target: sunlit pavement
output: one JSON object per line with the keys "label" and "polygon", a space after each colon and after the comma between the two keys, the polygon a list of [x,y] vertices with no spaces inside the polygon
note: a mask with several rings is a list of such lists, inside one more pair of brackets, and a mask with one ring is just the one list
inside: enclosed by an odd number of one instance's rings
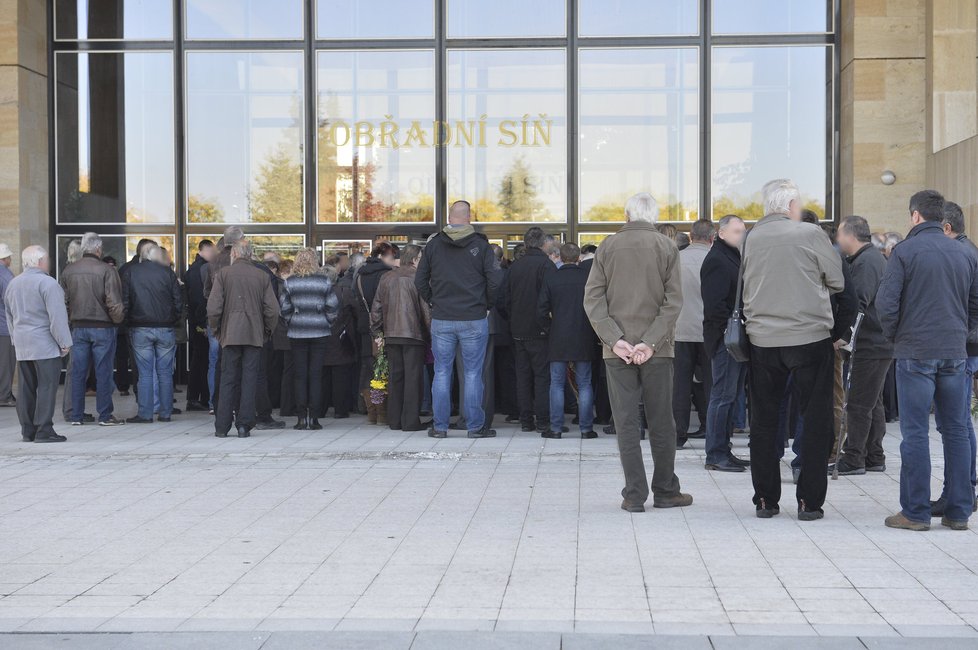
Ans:
{"label": "sunlit pavement", "polygon": [[[825,520],[797,522],[789,466],[783,465],[782,515],[771,520],[755,519],[749,474],[710,473],[703,470],[703,442],[695,440],[677,454],[677,474],[696,502],[689,508],[627,514],[619,509],[622,477],[614,438],[546,440],[497,423],[498,438],[473,441],[454,431],[444,441],[366,424],[363,418],[325,419],[323,431],[255,431],[249,439],[216,439],[207,414],[180,414],[169,424],[69,427],[56,416],[57,429],[70,441],[52,445],[22,444],[14,409],[0,409],[0,632],[0,646],[9,647],[223,647],[552,648],[649,647],[648,634],[671,647],[785,647],[782,636],[796,647],[883,647],[896,637],[970,637],[939,642],[942,648],[978,647],[978,540],[973,532],[952,532],[938,524],[924,534],[886,529],[882,519],[898,509],[899,429],[889,425],[887,472],[831,481]],[[932,434],[934,489],[943,467],[936,431]],[[135,414],[132,398],[115,398],[118,417]],[[736,452],[746,456],[746,437],[736,437]],[[898,647],[921,647],[919,638]]]}

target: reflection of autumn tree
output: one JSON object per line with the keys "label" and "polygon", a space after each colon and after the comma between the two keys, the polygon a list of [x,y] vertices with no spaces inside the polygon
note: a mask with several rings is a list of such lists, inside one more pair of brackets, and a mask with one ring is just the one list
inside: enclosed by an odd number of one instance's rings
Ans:
{"label": "reflection of autumn tree", "polygon": [[529,167],[522,156],[517,156],[511,168],[501,180],[498,195],[497,203],[502,211],[505,220],[514,221],[532,221],[537,218],[546,219],[543,215],[538,214],[543,210],[543,203],[537,198],[538,192]]}
{"label": "reflection of autumn tree", "polygon": [[222,223],[224,219],[224,214],[222,209],[212,200],[205,199],[197,195],[190,195],[188,198],[188,221],[191,223]]}
{"label": "reflection of autumn tree", "polygon": [[[714,200],[713,207],[714,220],[717,220],[728,214],[734,214],[748,221],[755,221],[765,217],[763,204],[755,199],[747,199],[740,197],[722,196]],[[803,205],[803,209],[811,210],[822,220],[825,214],[824,204],[813,199],[807,199]]]}
{"label": "reflection of autumn tree", "polygon": [[250,196],[251,221],[256,222],[269,222],[300,221],[302,216],[302,166],[295,156],[295,147],[282,142],[260,167],[255,183],[257,188]]}

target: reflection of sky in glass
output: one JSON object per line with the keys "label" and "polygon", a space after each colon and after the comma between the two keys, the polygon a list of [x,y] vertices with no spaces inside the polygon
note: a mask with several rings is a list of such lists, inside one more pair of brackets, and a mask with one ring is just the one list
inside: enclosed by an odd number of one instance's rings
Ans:
{"label": "reflection of sky in glass", "polygon": [[318,38],[432,38],[434,34],[434,0],[318,0],[317,25]]}
{"label": "reflection of sky in glass", "polygon": [[581,36],[625,36],[680,35],[697,34],[699,30],[698,24],[699,0],[579,0],[579,32]]}
{"label": "reflection of sky in glass", "polygon": [[[129,223],[161,223],[174,221],[173,86],[172,53],[131,52],[127,53],[58,54],[59,69],[73,61],[77,61],[78,95],[77,108],[78,124],[67,124],[63,115],[57,126],[69,133],[76,132],[78,140],[78,161],[59,159],[57,163],[61,174],[78,174],[80,186],[90,184],[92,169],[90,93],[105,92],[106,89],[91,89],[89,57],[101,57],[124,61],[123,83],[125,176],[122,185],[125,189],[125,197],[107,197],[112,200],[123,198]],[[98,223],[113,221],[111,215],[87,213],[87,220]],[[104,126],[110,116],[100,116]],[[77,163],[77,172],[67,168]],[[101,155],[112,156],[112,152],[104,151]],[[103,173],[108,171],[105,165],[100,165]],[[58,197],[62,203],[69,197]]]}
{"label": "reflection of sky in glass", "polygon": [[[332,166],[332,157],[320,155],[319,181],[325,183],[352,178],[351,167],[355,148],[359,165],[372,165],[374,172],[370,189],[373,201],[384,204],[385,221],[433,221],[434,167],[435,151],[433,147],[402,146],[413,121],[419,121],[430,135],[434,113],[434,53],[429,50],[415,51],[319,52],[317,79],[320,134],[319,146],[335,148],[335,169],[324,169],[327,163]],[[338,120],[344,122],[352,130],[356,121],[366,121],[372,126],[373,145],[355,147],[353,135],[344,145],[344,131],[335,132],[337,143],[326,136]],[[348,219],[347,210],[335,204],[327,205],[324,187],[320,187],[319,221],[330,222]],[[379,141],[381,125],[388,120],[388,115],[398,127],[394,138],[400,145],[395,148],[387,138],[385,147]],[[412,216],[394,214],[398,210],[412,210]]]}
{"label": "reflection of sky in glass", "polygon": [[205,38],[222,39],[244,38],[255,39],[278,39],[301,38],[303,33],[303,19],[302,0],[186,0],[186,30],[188,39],[201,39]]}
{"label": "reflection of sky in glass", "polygon": [[732,33],[737,34],[758,33],[826,32],[830,23],[827,5],[828,0],[713,0],[713,33]]}
{"label": "reflection of sky in glass", "polygon": [[[113,38],[140,39],[172,39],[173,16],[171,0],[123,0],[123,19],[122,32],[118,35],[118,26],[108,23],[104,10],[100,12],[93,8],[89,9],[89,0],[57,0],[55,7],[57,38],[71,39],[106,38],[104,33],[89,33],[88,27],[90,14],[102,31],[112,33]],[[69,28],[74,13],[75,24]]]}
{"label": "reflection of sky in glass", "polygon": [[[580,69],[579,91],[580,95],[580,177],[579,186],[581,221],[623,221],[623,207],[626,199],[637,192],[648,191],[658,199],[663,220],[696,220],[699,188],[699,133],[698,54],[696,49],[666,49],[636,48],[623,50],[606,49],[582,50],[579,55]],[[676,208],[670,213],[666,210],[671,204]]]}
{"label": "reflection of sky in glass", "polygon": [[448,0],[448,34],[449,38],[467,37],[564,36],[566,27],[565,8],[565,0],[493,0],[489,3],[485,0]]}
{"label": "reflection of sky in glass", "polygon": [[798,184],[803,196],[812,198],[824,205],[826,190],[826,90],[827,48],[820,46],[791,47],[715,48],[713,55],[713,94],[712,157],[714,201],[722,195],[741,203],[752,196],[756,199],[763,184],[773,178],[791,178]]}
{"label": "reflection of sky in glass", "polygon": [[[249,198],[261,188],[258,179],[263,166],[277,154],[284,153],[289,164],[302,166],[302,56],[300,52],[233,53],[229,52],[192,52],[187,54],[187,126],[188,196],[215,203],[223,212],[225,221],[233,223],[250,221]],[[280,221],[302,221],[301,203],[296,211]],[[296,174],[291,181],[301,186],[301,174]]]}
{"label": "reflection of sky in glass", "polygon": [[[457,50],[448,52],[448,119],[453,125],[456,120],[467,121],[486,116],[486,147],[448,147],[448,202],[459,199],[497,204],[501,182],[519,158],[528,166],[541,205],[534,220],[563,222],[566,218],[566,89],[565,52],[561,50],[514,50]],[[551,119],[552,123],[550,146],[498,146],[500,123],[504,120],[521,121],[525,114],[529,120]]]}

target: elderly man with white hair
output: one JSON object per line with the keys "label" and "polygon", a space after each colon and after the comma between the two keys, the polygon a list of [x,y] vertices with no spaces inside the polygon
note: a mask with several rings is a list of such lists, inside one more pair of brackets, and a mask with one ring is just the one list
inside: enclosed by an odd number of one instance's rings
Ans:
{"label": "elderly man with white hair", "polygon": [[654,468],[651,486],[654,507],[663,508],[692,505],[692,496],[681,493],[679,480],[675,474],[676,432],[672,411],[674,339],[675,326],[682,306],[682,283],[678,249],[674,241],[657,231],[658,206],[651,195],[643,193],[630,197],[625,206],[627,223],[615,234],[607,238],[597,250],[585,289],[584,308],[595,331],[602,341],[610,398],[625,481],[621,508],[629,512],[644,512],[649,490],[641,447],[637,404],[643,402],[647,420]]}
{"label": "elderly man with white hair", "polygon": [[22,430],[22,437],[25,442],[47,443],[65,441],[67,437],[58,435],[53,429],[53,417],[63,357],[67,354],[72,345],[64,294],[57,281],[49,275],[50,259],[45,249],[39,246],[28,246],[22,253],[23,273],[9,283],[4,294],[7,327],[11,333],[19,366],[20,378],[17,411]]}
{"label": "elderly man with white hair", "polygon": [[765,215],[750,232],[742,244],[743,310],[750,347],[749,384],[752,398],[750,456],[756,514],[760,519],[778,515],[781,492],[780,458],[783,451],[777,436],[781,403],[790,375],[803,419],[802,464],[796,492],[799,520],[808,521],[822,518],[827,485],[826,466],[834,440],[833,395],[834,348],[831,333],[834,321],[830,295],[842,291],[845,285],[840,256],[819,226],[801,222],[801,198],[797,186],[789,180],[779,179],[768,182],[762,190]]}

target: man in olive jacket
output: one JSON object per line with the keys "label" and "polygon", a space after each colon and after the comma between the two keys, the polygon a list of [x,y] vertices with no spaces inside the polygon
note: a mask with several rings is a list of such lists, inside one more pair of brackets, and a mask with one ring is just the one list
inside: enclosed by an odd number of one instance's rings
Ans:
{"label": "man in olive jacket", "polygon": [[232,411],[236,409],[235,421],[238,437],[248,437],[256,421],[256,393],[262,347],[276,327],[279,317],[279,306],[269,276],[252,263],[253,249],[248,240],[241,240],[233,245],[231,252],[231,265],[220,269],[213,278],[213,284],[207,303],[208,324],[222,346],[221,363],[221,381],[215,421],[216,437],[226,437],[232,423]]}
{"label": "man in olive jacket", "polygon": [[679,480],[675,473],[676,433],[672,410],[673,337],[682,302],[682,289],[678,247],[672,240],[655,230],[658,207],[652,195],[641,193],[630,198],[624,207],[628,223],[617,233],[607,238],[598,249],[585,289],[584,308],[595,331],[602,342],[612,408],[625,482],[621,507],[628,512],[642,512],[649,493],[639,434],[639,415],[634,406],[643,400],[648,423],[654,469],[651,486],[654,507],[688,506],[693,502],[690,495],[681,493]]}

